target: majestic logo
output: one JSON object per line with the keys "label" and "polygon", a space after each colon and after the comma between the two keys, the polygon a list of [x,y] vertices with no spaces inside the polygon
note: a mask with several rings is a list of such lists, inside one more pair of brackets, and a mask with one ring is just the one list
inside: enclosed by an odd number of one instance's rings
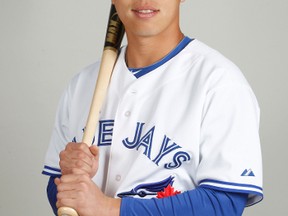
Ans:
{"label": "majestic logo", "polygon": [[241,176],[246,176],[255,177],[255,175],[253,171],[251,170],[253,169],[246,169],[242,172]]}
{"label": "majestic logo", "polygon": [[144,197],[148,195],[157,195],[157,198],[161,198],[178,194],[181,192],[177,191],[174,191],[174,188],[172,187],[174,182],[174,177],[170,176],[170,177],[158,182],[140,184],[129,191],[123,192],[118,194],[117,196],[121,198],[129,196],[135,196]]}

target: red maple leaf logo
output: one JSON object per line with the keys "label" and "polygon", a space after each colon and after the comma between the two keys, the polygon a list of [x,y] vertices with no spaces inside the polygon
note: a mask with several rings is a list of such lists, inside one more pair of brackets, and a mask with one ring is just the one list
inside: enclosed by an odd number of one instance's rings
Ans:
{"label": "red maple leaf logo", "polygon": [[164,187],[164,191],[157,192],[157,196],[155,197],[159,198],[163,198],[176,195],[181,193],[181,192],[176,190],[175,192],[174,189],[170,184],[165,188]]}

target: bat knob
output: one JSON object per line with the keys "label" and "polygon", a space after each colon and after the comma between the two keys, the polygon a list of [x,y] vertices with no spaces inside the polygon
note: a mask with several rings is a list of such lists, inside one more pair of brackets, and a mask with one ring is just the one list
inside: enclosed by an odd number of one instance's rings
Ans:
{"label": "bat knob", "polygon": [[60,207],[57,212],[58,216],[79,216],[77,212],[77,211],[72,208],[68,207]]}

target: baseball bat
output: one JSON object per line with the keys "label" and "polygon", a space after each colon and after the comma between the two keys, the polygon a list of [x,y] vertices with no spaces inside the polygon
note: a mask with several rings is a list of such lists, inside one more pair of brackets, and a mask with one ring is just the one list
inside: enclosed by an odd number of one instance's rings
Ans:
{"label": "baseball bat", "polygon": [[[118,51],[120,47],[125,31],[124,27],[121,21],[118,16],[115,6],[112,3],[110,11],[106,32],[106,36],[101,60],[100,67],[92,100],[89,113],[86,124],[82,140],[82,142],[90,146],[92,145],[93,140],[98,123],[100,111],[105,98],[114,66],[118,56]],[[58,216],[78,216],[77,211],[72,208],[68,207],[60,207],[58,210]]]}

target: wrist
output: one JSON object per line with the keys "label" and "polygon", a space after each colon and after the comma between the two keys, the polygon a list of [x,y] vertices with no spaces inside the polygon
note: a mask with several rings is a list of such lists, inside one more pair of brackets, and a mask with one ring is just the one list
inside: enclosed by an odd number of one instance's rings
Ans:
{"label": "wrist", "polygon": [[120,211],[121,199],[115,198],[109,198],[108,201],[108,207],[107,216],[118,216],[120,215]]}

